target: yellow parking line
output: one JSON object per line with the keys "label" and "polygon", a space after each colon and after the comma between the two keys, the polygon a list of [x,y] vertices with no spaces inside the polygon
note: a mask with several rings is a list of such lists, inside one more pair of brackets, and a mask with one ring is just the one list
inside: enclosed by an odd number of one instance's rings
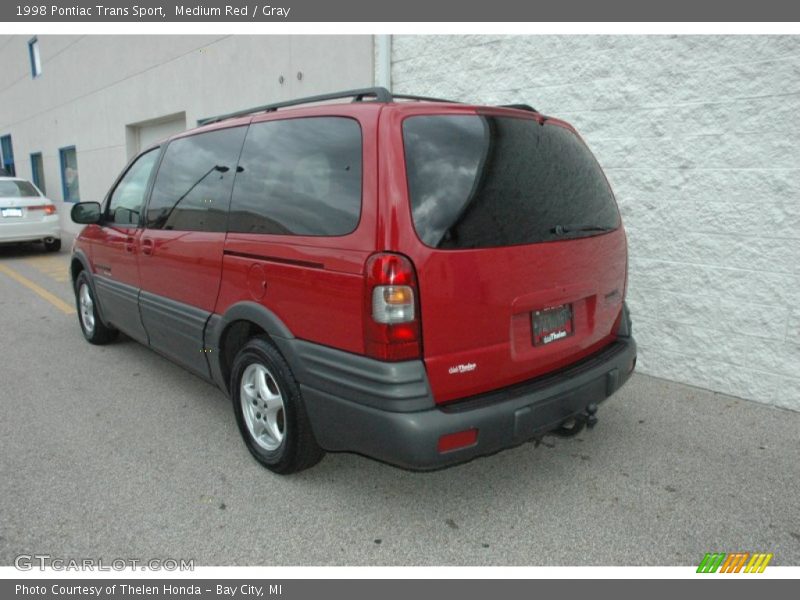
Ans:
{"label": "yellow parking line", "polygon": [[0,264],[0,272],[3,273],[31,290],[42,298],[47,301],[66,314],[73,314],[75,311],[74,307],[43,288],[31,280],[27,278],[5,265]]}
{"label": "yellow parking line", "polygon": [[26,263],[35,264],[46,265],[61,264],[66,267],[67,263],[62,256],[58,255],[33,255],[35,256],[30,256],[23,259]]}
{"label": "yellow parking line", "polygon": [[50,278],[60,283],[65,283],[69,281],[70,277],[68,263],[64,260],[63,256],[57,255],[41,255],[37,256],[32,256],[24,259],[24,262],[32,266]]}

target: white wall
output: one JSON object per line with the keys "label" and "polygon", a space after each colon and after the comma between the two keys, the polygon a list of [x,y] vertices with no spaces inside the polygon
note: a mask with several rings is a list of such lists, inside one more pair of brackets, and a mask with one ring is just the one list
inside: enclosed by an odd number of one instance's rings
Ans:
{"label": "white wall", "polygon": [[[188,127],[195,126],[198,119],[289,98],[370,85],[373,77],[372,36],[172,36],[38,36],[43,65],[41,77],[31,79],[27,43],[31,36],[0,36],[0,62],[3,66],[3,81],[0,85],[0,135],[12,133],[17,173],[22,177],[31,177],[30,153],[40,151],[43,156],[48,197],[62,200],[58,148],[75,145],[77,149],[81,200],[100,200],[127,161],[126,126],[184,112]],[[67,211],[62,211],[63,227],[73,230],[75,226],[68,222]]]}
{"label": "white wall", "polygon": [[488,103],[528,102],[544,113],[566,118],[579,129],[605,169],[618,198],[628,234],[631,254],[629,295],[640,352],[640,371],[738,396],[800,410],[800,70],[800,37],[712,36],[392,36],[392,79],[394,91]]}

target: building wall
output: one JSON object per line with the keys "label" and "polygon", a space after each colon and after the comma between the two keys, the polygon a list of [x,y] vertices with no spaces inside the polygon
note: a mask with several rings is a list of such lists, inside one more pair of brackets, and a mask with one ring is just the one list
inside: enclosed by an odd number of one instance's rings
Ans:
{"label": "building wall", "polygon": [[[578,127],[599,159],[614,187],[628,232],[631,253],[629,297],[641,350],[640,371],[755,400],[800,410],[800,153],[796,149],[800,120],[800,37],[700,36],[392,36],[391,79],[393,90],[486,103],[528,102],[541,111],[566,118]],[[43,153],[48,196],[62,199],[58,148],[76,145],[82,200],[99,200],[140,143],[209,116],[264,103],[381,82],[379,45],[367,36],[39,36],[43,73],[31,78],[27,43],[30,36],[0,36],[0,58],[6,83],[0,83],[0,135],[12,134],[18,175],[31,177],[30,152]],[[61,210],[65,230],[76,230]]]}
{"label": "building wall", "polygon": [[641,352],[639,367],[642,372],[780,406],[800,409],[800,150],[800,37],[750,36],[393,36],[391,74],[394,91],[494,104],[527,102],[542,112],[567,119],[579,129],[603,166],[617,195],[628,234],[630,249],[629,299]]}
{"label": "building wall", "polygon": [[[43,153],[47,195],[57,201],[63,200],[58,148],[75,145],[77,152],[81,200],[100,200],[138,146],[137,130],[158,134],[158,124],[167,116],[173,120],[162,132],[169,135],[177,118],[190,128],[200,119],[227,112],[306,95],[370,85],[373,77],[372,36],[60,36],[38,36],[42,61],[42,74],[34,79],[31,75],[27,36],[0,36],[0,62],[3,66],[3,81],[0,85],[0,135],[12,134],[17,175],[31,178],[30,152]],[[77,230],[62,210],[62,226],[69,231]]]}

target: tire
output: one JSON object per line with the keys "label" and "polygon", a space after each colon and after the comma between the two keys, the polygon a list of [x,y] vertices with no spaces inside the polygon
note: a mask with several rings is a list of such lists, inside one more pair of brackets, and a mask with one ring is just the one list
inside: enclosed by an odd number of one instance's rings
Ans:
{"label": "tire", "polygon": [[77,314],[82,333],[88,342],[97,345],[107,344],[115,339],[118,334],[117,330],[104,324],[98,315],[97,304],[89,278],[84,270],[78,276],[75,282],[75,290]]}
{"label": "tire", "polygon": [[311,429],[299,387],[288,364],[274,345],[266,337],[260,336],[248,341],[237,354],[233,363],[230,382],[231,397],[238,426],[246,446],[255,459],[268,469],[279,474],[289,474],[301,471],[317,464],[324,456],[324,452],[318,445]]}
{"label": "tire", "polygon": [[51,252],[56,252],[60,251],[61,247],[61,239],[54,239],[49,242],[44,240],[44,247],[46,251]]}

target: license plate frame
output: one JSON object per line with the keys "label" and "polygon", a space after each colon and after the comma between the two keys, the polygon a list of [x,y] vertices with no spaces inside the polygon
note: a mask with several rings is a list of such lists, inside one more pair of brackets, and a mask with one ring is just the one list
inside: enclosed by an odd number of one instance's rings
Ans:
{"label": "license plate frame", "polygon": [[22,208],[13,207],[4,208],[0,209],[0,215],[3,218],[20,218],[23,216],[23,212]]}
{"label": "license plate frame", "polygon": [[568,303],[531,311],[531,328],[533,345],[538,347],[548,345],[552,343],[573,336],[575,331],[573,305]]}

